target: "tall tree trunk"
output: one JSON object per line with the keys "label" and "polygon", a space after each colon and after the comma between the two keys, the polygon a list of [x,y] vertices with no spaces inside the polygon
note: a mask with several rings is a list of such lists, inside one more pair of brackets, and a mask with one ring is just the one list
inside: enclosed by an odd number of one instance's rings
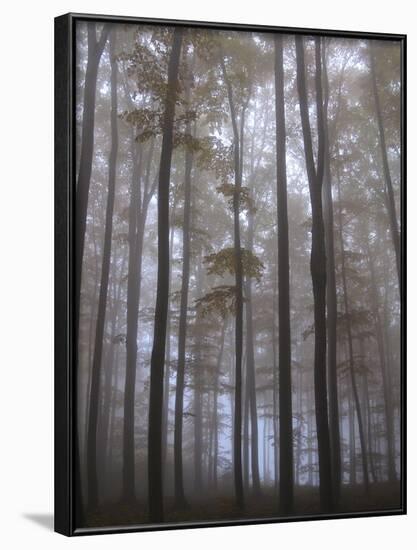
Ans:
{"label": "tall tree trunk", "polygon": [[97,456],[97,433],[100,390],[100,382],[102,366],[103,344],[110,266],[114,206],[118,141],[117,96],[117,63],[115,57],[115,36],[113,31],[110,36],[111,92],[111,148],[109,158],[109,167],[108,188],[102,264],[100,290],[99,297],[94,351],[92,369],[88,429],[87,465],[88,506],[90,510],[96,508],[98,501]]}
{"label": "tall tree trunk", "polygon": [[166,337],[169,289],[169,194],[175,110],[180,56],[183,31],[181,27],[175,27],[173,34],[173,42],[168,67],[168,79],[163,128],[158,190],[158,258],[157,295],[155,309],[154,335],[151,361],[149,411],[148,454],[148,480],[149,518],[152,523],[159,523],[163,521],[162,444],[162,421],[163,387]]}
{"label": "tall tree trunk", "polygon": [[[246,298],[245,306],[246,318],[246,356],[247,376],[248,392],[250,411],[251,437],[250,449],[251,451],[251,464],[253,492],[258,497],[261,491],[259,471],[258,440],[258,424],[257,405],[256,386],[255,365],[253,324],[252,301],[252,288],[251,279],[248,277],[245,284]],[[247,247],[249,252],[253,252],[254,225],[253,212],[248,211],[248,238]]]}
{"label": "tall tree trunk", "polygon": [[349,436],[349,461],[350,467],[349,478],[351,486],[356,484],[356,436],[355,423],[354,408],[352,404],[352,398],[351,393],[349,393],[348,400]]}
{"label": "tall tree trunk", "polygon": [[233,201],[233,213],[235,269],[236,312],[235,329],[235,393],[233,446],[234,464],[234,479],[235,493],[237,505],[241,511],[244,507],[244,499],[242,465],[242,359],[243,337],[243,278],[242,255],[240,231],[239,206],[242,180],[241,165],[241,145],[231,83],[228,77],[223,57],[221,57],[221,64],[224,80],[226,84],[233,131],[235,186]]}
{"label": "tall tree trunk", "polygon": [[[124,252],[121,266],[118,285],[114,281],[114,287],[118,289],[113,294],[113,303],[111,324],[110,335],[111,335],[110,348],[106,362],[107,364],[104,379],[103,404],[101,414],[101,418],[99,423],[100,441],[99,451],[102,457],[106,457],[109,440],[109,431],[112,387],[112,382],[115,364],[115,346],[120,345],[113,340],[117,334],[120,305],[123,282],[122,282],[127,256]],[[112,275],[113,281],[117,276],[116,265],[116,261],[114,258],[112,264],[116,267],[112,271]],[[104,461],[103,474],[106,475],[106,461]]]}
{"label": "tall tree trunk", "polygon": [[300,470],[302,463],[302,448],[303,414],[303,401],[302,397],[303,393],[303,368],[302,365],[299,369],[298,392],[298,411],[299,417],[297,426],[298,430],[297,437],[297,444],[296,467],[296,485],[299,485],[300,481]]}
{"label": "tall tree trunk", "polygon": [[[278,377],[277,346],[276,323],[275,315],[277,300],[277,274],[275,273],[273,284],[273,303],[272,332],[273,371],[273,424],[274,446],[274,489],[276,494],[278,490],[279,472],[279,438],[277,422],[278,414],[278,402],[277,398],[278,384]],[[277,267],[277,254],[274,261]]]}
{"label": "tall tree trunk", "polygon": [[[77,181],[76,200],[77,223],[75,225],[75,278],[74,286],[75,304],[74,311],[75,315],[74,330],[75,337],[79,338],[81,294],[81,286],[84,246],[86,228],[88,203],[94,145],[94,130],[95,104],[98,68],[103,50],[109,33],[109,27],[104,24],[99,41],[97,40],[95,23],[88,22],[88,54],[86,74],[84,86],[84,95],[83,116],[80,161]],[[80,449],[81,445],[78,421],[75,427],[75,476],[77,511],[77,525],[82,525],[85,520],[85,511],[82,497],[81,476],[81,460]],[[85,434],[88,440],[88,426]]]}
{"label": "tall tree trunk", "polygon": [[[155,185],[149,186],[150,174],[154,148],[154,141],[149,146],[142,193],[142,176],[143,150],[141,146],[138,153],[133,155],[134,165],[131,183],[131,198],[129,210],[129,228],[128,232],[129,252],[127,289],[127,318],[126,341],[126,370],[124,394],[123,433],[123,465],[122,470],[123,488],[122,495],[126,502],[134,501],[136,497],[135,491],[136,485],[135,460],[135,399],[138,349],[137,343],[139,307],[140,302],[142,279],[142,257],[145,228],[149,204],[155,190]],[[132,139],[133,148],[136,140]]]}
{"label": "tall tree trunk", "polygon": [[213,454],[214,454],[213,461],[213,489],[217,491],[218,475],[219,436],[218,407],[219,381],[220,381],[222,360],[223,356],[227,322],[226,318],[223,320],[221,332],[220,345],[216,366],[214,395],[213,414],[214,447]]}
{"label": "tall tree trunk", "polygon": [[[194,412],[194,490],[196,494],[201,493],[203,484],[202,467],[203,458],[202,453],[203,446],[202,429],[202,388],[203,384],[202,375],[202,359],[201,355],[202,335],[197,332],[195,347],[194,372],[194,404],[193,402]],[[197,260],[197,272],[196,277],[197,281],[196,288],[196,296],[200,297],[202,293],[203,280],[202,282],[203,271],[201,256]],[[201,320],[198,311],[195,323],[197,330]]]}
{"label": "tall tree trunk", "polygon": [[396,257],[396,263],[399,287],[401,293],[401,250],[400,235],[396,212],[394,193],[388,159],[386,141],[379,95],[377,83],[374,46],[370,40],[370,59],[372,84],[379,135],[379,143],[381,152],[383,171],[386,189],[386,202],[390,223],[391,235]]}
{"label": "tall tree trunk", "polygon": [[368,264],[371,278],[371,301],[372,311],[375,327],[380,368],[381,372],[383,391],[384,414],[385,418],[386,431],[388,471],[388,477],[389,481],[396,481],[397,478],[395,465],[394,446],[394,434],[392,412],[392,400],[391,387],[389,380],[385,349],[384,338],[384,332],[382,328],[382,323],[378,303],[378,295],[376,278],[373,254],[368,242],[367,247]]}
{"label": "tall tree trunk", "polygon": [[[187,324],[188,302],[190,271],[190,240],[191,186],[191,177],[193,162],[193,152],[188,147],[185,154],[184,197],[183,220],[182,229],[183,233],[182,250],[183,261],[182,262],[182,270],[180,308],[178,339],[178,354],[175,401],[174,457],[175,469],[175,498],[177,507],[182,508],[187,506],[184,492],[183,473],[183,415],[186,348]],[[189,105],[190,97],[191,75],[188,76],[185,93],[187,102]],[[185,133],[191,136],[191,123],[187,121]]]}
{"label": "tall tree trunk", "polygon": [[87,25],[88,31],[88,55],[84,89],[84,98],[82,122],[82,131],[79,169],[77,181],[76,202],[77,221],[75,231],[75,298],[76,302],[75,312],[76,316],[75,323],[75,334],[78,335],[80,310],[82,267],[87,219],[87,213],[94,147],[94,126],[97,79],[99,63],[108,37],[110,28],[108,25],[104,25],[99,39],[97,40],[96,24],[90,21]]}
{"label": "tall tree trunk", "polygon": [[281,514],[292,514],[294,501],[293,488],[293,434],[291,365],[290,297],[288,220],[287,199],[286,154],[286,132],[284,86],[283,51],[283,37],[279,33],[275,38],[275,82],[276,104],[276,148],[277,188],[277,217],[278,239],[278,305],[279,327],[279,420],[280,442],[280,506]]}
{"label": "tall tree trunk", "polygon": [[142,160],[142,149],[140,149],[138,157],[133,155],[134,161],[130,195],[128,240],[129,250],[127,290],[126,339],[126,367],[124,401],[123,428],[122,471],[123,497],[127,502],[135,499],[134,448],[134,402],[136,379],[137,347],[138,314],[139,300],[139,268],[137,228],[138,224],[138,213],[140,209],[140,194],[139,183]]}
{"label": "tall tree trunk", "polygon": [[243,474],[244,490],[248,491],[250,486],[249,461],[250,463],[249,456],[249,407],[250,399],[249,392],[248,369],[246,364],[246,376],[244,390],[244,401],[243,406],[244,410],[243,415]]}
{"label": "tall tree trunk", "polygon": [[117,393],[119,389],[118,385],[119,375],[119,359],[120,347],[118,347],[115,354],[115,368],[113,380],[113,384],[111,400],[111,409],[109,431],[109,444],[107,448],[107,462],[111,468],[112,465],[114,446],[115,427],[116,421],[117,399]]}
{"label": "tall tree trunk", "polygon": [[363,405],[364,415],[366,419],[366,423],[364,419],[364,421],[366,428],[365,433],[367,444],[370,471],[373,483],[377,481],[376,477],[372,444],[372,429],[371,410],[369,390],[367,367],[365,359],[365,353],[364,338],[361,337],[359,341],[361,359],[362,363],[363,377]]}
{"label": "tall tree trunk", "polygon": [[[162,429],[162,462],[164,470],[164,479],[166,479],[167,473],[168,433],[170,391],[170,373],[171,351],[171,317],[172,315],[170,301],[168,303],[167,326],[166,360],[164,380],[163,414]],[[171,224],[170,233],[170,242],[169,249],[170,258],[172,258],[175,229]],[[169,288],[171,292],[172,266],[170,263],[169,282]],[[175,199],[172,208],[172,215],[175,216],[176,202]]]}
{"label": "tall tree trunk", "polygon": [[343,224],[341,208],[341,197],[339,167],[337,165],[337,179],[339,210],[338,208],[339,237],[341,261],[341,267],[344,309],[347,333],[348,353],[349,369],[352,388],[358,423],[360,444],[361,448],[363,477],[365,490],[368,493],[369,487],[368,462],[366,444],[364,432],[363,419],[356,379],[354,354],[353,345],[353,337],[350,313],[346,274],[345,255],[343,232]]}
{"label": "tall tree trunk", "polygon": [[315,74],[318,132],[319,142],[317,160],[317,171],[314,162],[308,107],[306,83],[303,38],[296,35],[297,84],[304,141],[304,146],[312,212],[312,241],[310,266],[312,279],[314,303],[314,322],[315,338],[314,361],[314,382],[320,482],[320,500],[322,510],[327,512],[333,510],[333,489],[331,469],[331,459],[328,417],[326,362],[326,259],[322,201],[322,191],[324,160],[324,133],[320,37],[315,38],[315,53],[316,69]]}
{"label": "tall tree trunk", "polygon": [[327,339],[328,343],[327,356],[328,389],[329,397],[329,419],[333,485],[334,493],[334,502],[337,507],[340,495],[341,473],[340,434],[338,404],[337,365],[337,300],[334,245],[334,221],[331,174],[330,165],[331,160],[330,153],[328,118],[329,84],[328,80],[325,42],[324,38],[322,55],[323,60],[324,104],[323,113],[325,129],[324,138],[324,180],[323,187],[326,254],[327,288],[326,296],[327,300]]}

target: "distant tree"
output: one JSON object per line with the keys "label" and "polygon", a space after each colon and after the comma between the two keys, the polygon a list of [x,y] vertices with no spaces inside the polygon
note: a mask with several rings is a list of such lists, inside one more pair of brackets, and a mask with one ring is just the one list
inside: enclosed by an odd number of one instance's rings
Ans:
{"label": "distant tree", "polygon": [[401,253],[400,236],[397,219],[394,194],[392,181],[388,159],[383,117],[380,102],[377,79],[374,46],[372,41],[370,41],[369,48],[371,71],[372,86],[375,104],[376,117],[378,126],[380,151],[381,151],[382,162],[386,193],[386,205],[390,222],[391,235],[395,252],[399,287],[401,290]]}

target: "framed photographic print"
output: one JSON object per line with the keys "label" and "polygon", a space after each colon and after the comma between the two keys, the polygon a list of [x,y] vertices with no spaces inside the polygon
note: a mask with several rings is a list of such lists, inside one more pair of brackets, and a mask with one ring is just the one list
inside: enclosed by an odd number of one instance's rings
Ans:
{"label": "framed photographic print", "polygon": [[56,150],[55,499],[55,530],[70,535],[405,513],[405,208],[405,72],[406,36],[398,35],[68,14],[55,19]]}

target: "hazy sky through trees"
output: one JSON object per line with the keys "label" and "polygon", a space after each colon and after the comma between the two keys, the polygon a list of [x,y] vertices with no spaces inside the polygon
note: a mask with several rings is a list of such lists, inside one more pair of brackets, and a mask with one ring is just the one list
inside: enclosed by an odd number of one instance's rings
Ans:
{"label": "hazy sky through trees", "polygon": [[226,31],[108,23],[77,22],[76,130],[77,182],[77,256],[82,268],[79,292],[78,379],[77,399],[81,483],[80,487],[87,526],[261,517],[399,508],[400,492],[400,317],[401,51],[400,42]]}

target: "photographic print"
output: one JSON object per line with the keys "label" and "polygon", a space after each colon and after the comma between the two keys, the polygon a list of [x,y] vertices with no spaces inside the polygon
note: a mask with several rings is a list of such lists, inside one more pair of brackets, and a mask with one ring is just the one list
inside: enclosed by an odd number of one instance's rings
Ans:
{"label": "photographic print", "polygon": [[58,42],[65,35],[71,53],[67,68],[73,83],[67,97],[70,106],[69,233],[70,290],[68,300],[71,358],[65,363],[70,379],[71,422],[61,418],[58,429],[70,434],[65,465],[57,472],[69,472],[69,485],[57,496],[63,504],[67,534],[361,515],[404,513],[404,375],[402,333],[402,245],[404,136],[404,36],[264,28],[65,15],[57,20]]}

